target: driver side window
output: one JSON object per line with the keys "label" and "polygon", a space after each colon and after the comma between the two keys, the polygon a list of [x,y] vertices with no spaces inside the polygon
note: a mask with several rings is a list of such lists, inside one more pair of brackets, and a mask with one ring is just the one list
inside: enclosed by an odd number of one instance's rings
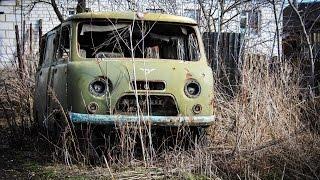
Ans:
{"label": "driver side window", "polygon": [[56,59],[59,61],[62,60],[68,60],[70,55],[70,27],[71,26],[67,25],[63,27],[62,27],[60,32],[59,45],[57,49],[56,55]]}
{"label": "driver side window", "polygon": [[56,39],[55,33],[53,33],[47,36],[45,41],[45,45],[44,60],[42,64],[42,67],[46,67],[50,66],[53,60],[54,56],[54,45],[55,37]]}

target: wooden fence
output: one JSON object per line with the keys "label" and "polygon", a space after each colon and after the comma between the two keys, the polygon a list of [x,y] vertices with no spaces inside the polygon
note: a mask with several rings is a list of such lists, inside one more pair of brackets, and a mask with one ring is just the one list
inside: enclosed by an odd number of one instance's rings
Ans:
{"label": "wooden fence", "polygon": [[239,61],[241,58],[240,48],[242,44],[243,35],[239,33],[221,33],[219,34],[215,32],[204,32],[203,35],[203,39],[206,51],[208,62],[212,68],[216,77],[220,79],[220,82],[229,87],[236,86],[238,83],[239,68],[238,70]]}

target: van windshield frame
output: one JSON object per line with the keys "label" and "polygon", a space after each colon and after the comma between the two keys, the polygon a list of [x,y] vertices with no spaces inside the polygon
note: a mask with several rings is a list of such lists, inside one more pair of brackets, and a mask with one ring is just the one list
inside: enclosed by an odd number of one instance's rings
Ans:
{"label": "van windshield frame", "polygon": [[196,29],[191,25],[165,22],[145,21],[122,21],[100,20],[85,21],[79,21],[77,24],[77,48],[78,54],[81,58],[90,59],[129,59],[136,58],[164,60],[198,61],[200,60],[201,52],[200,54],[199,38],[197,35]]}

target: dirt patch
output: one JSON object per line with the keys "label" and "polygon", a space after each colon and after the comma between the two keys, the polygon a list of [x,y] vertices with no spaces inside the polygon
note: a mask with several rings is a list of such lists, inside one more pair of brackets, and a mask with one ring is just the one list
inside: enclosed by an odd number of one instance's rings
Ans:
{"label": "dirt patch", "polygon": [[[8,135],[8,129],[0,129],[0,179],[160,179],[169,178],[166,174],[164,169],[160,168],[144,168],[142,163],[136,162],[133,168],[106,167],[102,165],[96,166],[82,166],[78,165],[68,166],[58,161],[54,161],[51,153],[47,146],[49,145],[40,141],[38,136],[33,136],[29,134],[25,135],[23,140],[21,139],[15,142],[13,137]],[[194,176],[186,173],[186,177],[192,177]]]}
{"label": "dirt patch", "polygon": [[3,179],[29,179],[39,177],[41,177],[42,167],[46,164],[50,163],[50,159],[47,155],[40,152],[35,143],[34,144],[35,140],[30,139],[31,137],[26,135],[23,140],[15,141],[13,137],[9,136],[8,129],[1,129],[0,132],[0,162],[0,177]]}

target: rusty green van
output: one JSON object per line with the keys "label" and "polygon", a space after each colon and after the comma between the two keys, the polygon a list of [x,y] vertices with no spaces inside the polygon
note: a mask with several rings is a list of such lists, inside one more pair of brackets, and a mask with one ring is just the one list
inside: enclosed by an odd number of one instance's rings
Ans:
{"label": "rusty green van", "polygon": [[39,66],[36,76],[35,101],[35,110],[36,118],[42,123],[47,124],[49,117],[62,109],[72,123],[87,123],[107,125],[112,125],[118,123],[124,123],[147,122],[157,126],[178,126],[183,125],[187,126],[206,127],[214,122],[213,102],[213,77],[211,68],[208,66],[200,33],[196,22],[189,18],[165,14],[126,12],[103,12],[95,13],[91,12],[74,15],[61,24],[44,35],[41,42]]}

